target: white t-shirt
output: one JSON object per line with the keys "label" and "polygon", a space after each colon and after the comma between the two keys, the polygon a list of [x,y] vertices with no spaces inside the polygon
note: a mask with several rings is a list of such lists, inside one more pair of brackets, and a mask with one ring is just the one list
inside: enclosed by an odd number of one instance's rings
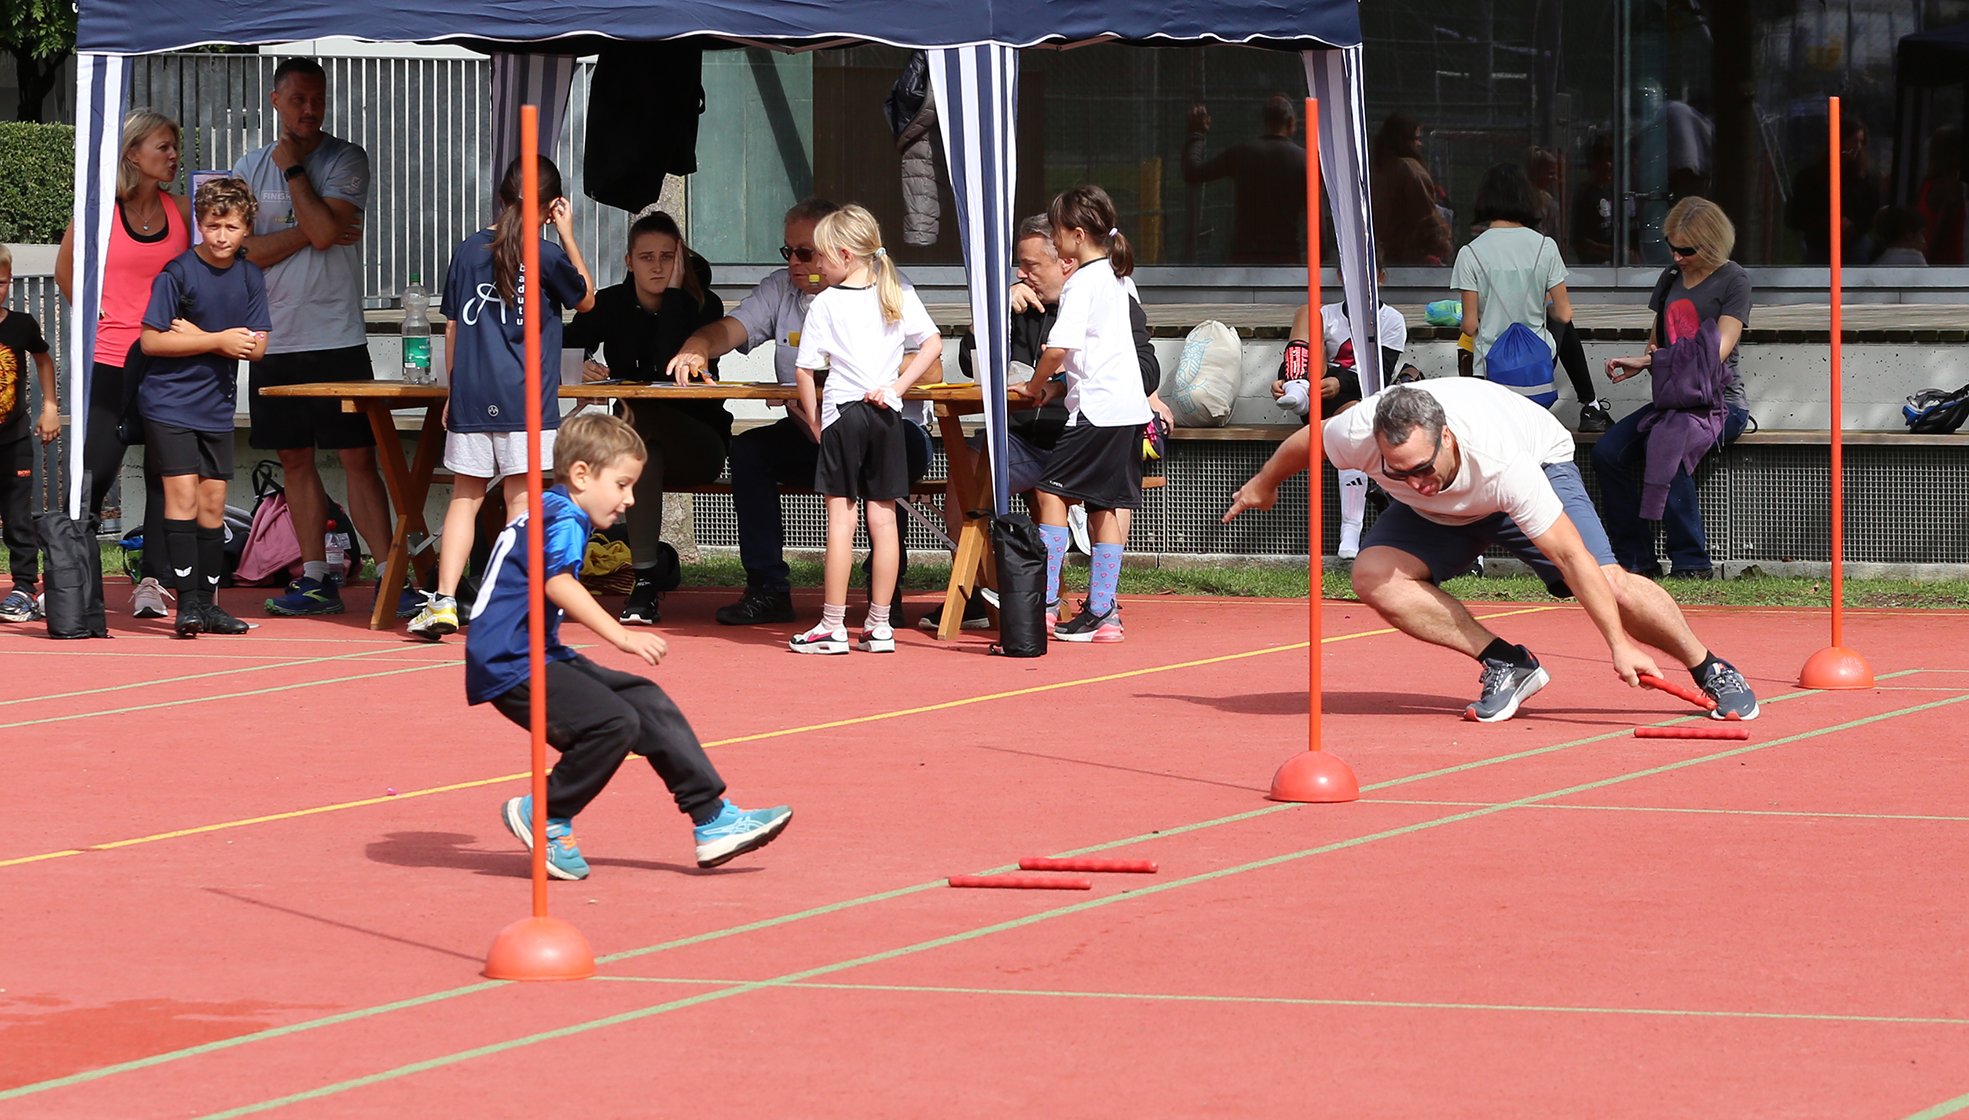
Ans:
{"label": "white t-shirt", "polygon": [[1130,284],[1115,276],[1106,258],[1081,265],[1067,279],[1060,298],[1058,316],[1047,337],[1045,346],[1068,351],[1063,368],[1069,386],[1064,403],[1069,412],[1068,427],[1084,421],[1095,426],[1110,427],[1147,424],[1152,414],[1145,395],[1129,312]]}
{"label": "white t-shirt", "polygon": [[904,288],[901,319],[885,322],[876,286],[863,287],[832,286],[815,297],[800,330],[796,368],[829,370],[822,392],[822,427],[830,425],[837,419],[839,405],[863,399],[868,392],[886,387],[898,378],[906,351],[919,348],[938,331],[914,289]]}
{"label": "white t-shirt", "polygon": [[[1340,361],[1344,347],[1349,347],[1353,340],[1353,333],[1344,302],[1337,302],[1321,307],[1321,319],[1327,362],[1355,367],[1357,362],[1348,350],[1346,362]],[[1406,318],[1398,310],[1381,303],[1377,316],[1379,337],[1378,346],[1383,350],[1406,351]],[[1392,377],[1394,370],[1383,370],[1383,378]]]}
{"label": "white t-shirt", "polygon": [[1546,464],[1574,462],[1572,434],[1549,412],[1507,388],[1474,378],[1432,378],[1407,386],[1434,395],[1445,411],[1447,431],[1454,434],[1463,460],[1452,484],[1427,497],[1386,476],[1382,454],[1373,432],[1376,409],[1385,392],[1367,396],[1360,404],[1324,422],[1321,433],[1326,455],[1336,468],[1360,470],[1381,484],[1388,494],[1429,520],[1448,525],[1464,525],[1501,512],[1510,517],[1527,536],[1536,538],[1550,529],[1564,509],[1543,469]]}
{"label": "white t-shirt", "polygon": [[[362,306],[361,246],[337,244],[323,251],[305,247],[264,270],[272,325],[267,353],[290,353],[362,346],[367,338]],[[366,210],[372,189],[370,160],[362,147],[326,134],[319,145],[302,162],[316,194],[324,200],[339,199],[352,204],[359,213]],[[232,173],[245,180],[259,201],[252,234],[262,236],[295,228],[298,223],[282,169],[273,165],[270,146],[242,155]]]}
{"label": "white t-shirt", "polygon": [[1549,353],[1555,351],[1555,343],[1547,327],[1546,300],[1548,291],[1566,280],[1568,273],[1558,246],[1551,239],[1528,227],[1500,227],[1487,230],[1457,252],[1450,285],[1452,292],[1474,291],[1478,299],[1479,326],[1474,348],[1474,371],[1477,377],[1484,377],[1487,351],[1513,322],[1523,323],[1544,342]]}

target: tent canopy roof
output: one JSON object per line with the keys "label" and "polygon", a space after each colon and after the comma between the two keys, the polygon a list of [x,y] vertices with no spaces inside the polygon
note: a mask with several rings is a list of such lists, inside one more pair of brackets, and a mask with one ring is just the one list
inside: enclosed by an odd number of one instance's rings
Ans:
{"label": "tent canopy roof", "polygon": [[414,4],[369,0],[322,0],[275,4],[259,0],[82,0],[79,13],[78,50],[124,54],[153,53],[207,44],[255,45],[345,35],[381,42],[473,41],[515,45],[591,37],[620,40],[659,40],[698,35],[796,48],[832,45],[848,40],[927,48],[992,43],[1014,46],[1066,45],[1104,39],[1144,44],[1210,41],[1297,50],[1358,45],[1360,39],[1357,0],[1220,0],[1211,4],[1171,5],[1164,0],[914,0],[706,0],[685,4],[606,0],[485,4],[476,0],[427,0]]}
{"label": "tent canopy roof", "polygon": [[1961,84],[1969,80],[1969,22],[1912,34],[1900,39],[1897,50],[1898,79],[1901,84],[1922,87],[1935,87]]}

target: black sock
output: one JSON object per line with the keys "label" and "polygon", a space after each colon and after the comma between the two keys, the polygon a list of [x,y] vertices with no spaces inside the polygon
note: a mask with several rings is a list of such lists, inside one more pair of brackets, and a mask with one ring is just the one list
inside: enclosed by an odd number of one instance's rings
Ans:
{"label": "black sock", "polygon": [[1689,669],[1692,676],[1699,684],[1706,681],[1707,677],[1714,667],[1723,663],[1706,649],[1703,660]]}
{"label": "black sock", "polygon": [[725,800],[721,797],[695,810],[691,811],[690,815],[694,826],[702,826],[710,823],[721,814]]}
{"label": "black sock", "polygon": [[166,541],[166,555],[171,569],[172,585],[184,602],[184,597],[192,595],[198,585],[196,581],[198,550],[198,526],[193,519],[167,519],[163,523]]}
{"label": "black sock", "polygon": [[1494,638],[1479,655],[1479,660],[1490,661],[1500,661],[1518,668],[1529,668],[1537,663],[1525,647],[1504,642],[1501,638]]}
{"label": "black sock", "polygon": [[222,527],[216,526],[211,527],[199,526],[196,531],[197,559],[197,573],[200,603],[208,605],[214,603],[223,563],[224,533]]}
{"label": "black sock", "polygon": [[1589,405],[1595,402],[1596,397],[1582,345],[1577,330],[1568,322],[1558,331],[1557,346],[1557,355],[1581,404]]}

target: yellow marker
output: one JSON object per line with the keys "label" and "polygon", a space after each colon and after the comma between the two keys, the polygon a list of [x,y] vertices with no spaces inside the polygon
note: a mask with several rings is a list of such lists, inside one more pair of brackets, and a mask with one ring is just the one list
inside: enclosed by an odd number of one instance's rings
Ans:
{"label": "yellow marker", "polygon": [[809,275],[807,279],[809,284],[819,284],[823,279],[821,275],[817,273]]}

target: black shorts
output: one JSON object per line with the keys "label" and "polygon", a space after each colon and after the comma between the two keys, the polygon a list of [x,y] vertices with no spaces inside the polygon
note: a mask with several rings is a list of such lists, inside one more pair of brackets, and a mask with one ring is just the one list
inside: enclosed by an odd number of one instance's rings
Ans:
{"label": "black shorts", "polygon": [[1084,503],[1090,510],[1139,508],[1141,500],[1143,425],[1100,426],[1082,423],[1067,427],[1046,462],[1037,490]]}
{"label": "black shorts", "polygon": [[860,500],[890,501],[907,497],[909,482],[907,455],[903,425],[909,422],[887,407],[858,401],[840,405],[836,421],[822,430],[814,486],[822,495]]}
{"label": "black shorts", "polygon": [[342,412],[341,402],[333,399],[277,398],[262,397],[260,390],[267,387],[322,382],[370,381],[375,379],[367,346],[352,346],[339,349],[270,354],[250,365],[249,379],[251,428],[248,446],[262,450],[288,450],[310,448],[336,450],[374,446],[374,437],[365,414]]}
{"label": "black shorts", "polygon": [[219,433],[195,431],[154,421],[146,421],[146,457],[160,478],[188,475],[195,475],[201,478],[231,480],[234,475],[234,438],[232,432]]}

